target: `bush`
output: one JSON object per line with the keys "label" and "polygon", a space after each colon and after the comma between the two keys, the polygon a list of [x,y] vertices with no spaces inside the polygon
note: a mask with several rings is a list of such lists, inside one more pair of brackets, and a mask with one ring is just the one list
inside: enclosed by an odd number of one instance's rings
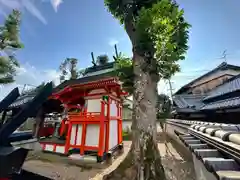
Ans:
{"label": "bush", "polygon": [[123,140],[127,141],[131,140],[131,132],[129,131],[124,130],[126,131],[124,131],[123,129],[122,134]]}

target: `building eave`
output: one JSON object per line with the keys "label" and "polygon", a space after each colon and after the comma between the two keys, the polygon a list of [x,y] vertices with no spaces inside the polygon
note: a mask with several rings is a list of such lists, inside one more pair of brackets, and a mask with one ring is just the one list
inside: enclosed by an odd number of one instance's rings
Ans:
{"label": "building eave", "polygon": [[231,69],[236,70],[240,70],[240,66],[237,66],[225,63],[224,61],[223,63],[222,63],[217,67],[207,73],[206,73],[201,76],[197,78],[185,85],[175,92],[175,95],[180,94],[184,92],[188,89],[189,89],[191,85],[203,78],[212,74],[220,70]]}

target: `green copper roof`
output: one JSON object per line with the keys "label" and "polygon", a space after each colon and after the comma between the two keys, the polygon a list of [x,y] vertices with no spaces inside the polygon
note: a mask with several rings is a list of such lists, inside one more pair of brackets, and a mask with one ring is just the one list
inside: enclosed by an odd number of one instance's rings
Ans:
{"label": "green copper roof", "polygon": [[90,73],[91,73],[104,70],[109,69],[115,68],[114,67],[115,62],[110,62],[108,63],[107,63],[103,65],[99,65],[90,67],[85,70],[85,74]]}

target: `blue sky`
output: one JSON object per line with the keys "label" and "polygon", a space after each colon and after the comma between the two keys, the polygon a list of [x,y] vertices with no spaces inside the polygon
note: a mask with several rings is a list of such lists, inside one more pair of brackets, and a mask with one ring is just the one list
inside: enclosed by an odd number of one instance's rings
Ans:
{"label": "blue sky", "polygon": [[[104,0],[43,0],[0,0],[0,23],[2,23],[6,14],[14,7],[19,9],[23,12],[21,31],[21,39],[26,47],[16,54],[21,64],[15,84],[2,88],[2,92],[6,92],[17,85],[21,87],[24,83],[36,85],[44,81],[51,80],[58,81],[59,74],[58,69],[60,63],[67,57],[74,57],[79,59],[79,68],[84,68],[91,65],[91,58],[90,54],[93,50],[95,56],[105,53],[111,57],[114,51],[113,44],[117,42],[119,50],[128,55],[131,55],[131,45],[125,32],[116,19],[114,19],[104,6]],[[192,26],[190,30],[189,50],[186,56],[186,60],[181,62],[182,72],[175,75],[172,80],[175,91],[182,85],[220,64],[224,60],[220,58],[223,51],[227,49],[227,59],[229,63],[240,65],[239,61],[240,53],[240,23],[239,19],[240,1],[236,0],[226,1],[228,0],[178,0],[179,4],[185,11],[185,16],[187,20]],[[168,92],[165,83],[161,82],[158,87],[161,92]]]}

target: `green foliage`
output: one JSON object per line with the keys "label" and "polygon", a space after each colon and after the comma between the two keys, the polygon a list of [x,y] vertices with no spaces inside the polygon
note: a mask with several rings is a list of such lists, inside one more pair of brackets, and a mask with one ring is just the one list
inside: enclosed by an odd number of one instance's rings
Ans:
{"label": "green foliage", "polygon": [[184,54],[188,48],[187,44],[188,36],[188,28],[190,27],[188,23],[184,21],[184,16],[183,18],[184,11],[179,9],[178,5],[176,3],[169,0],[161,0],[150,8],[143,8],[140,10],[138,18],[136,22],[137,36],[137,42],[138,46],[137,49],[142,52],[146,54],[150,53],[151,58],[153,52],[153,56],[157,61],[157,70],[160,76],[161,77],[168,78],[174,74],[175,72],[180,70],[180,69],[176,61],[184,59]]}
{"label": "green foliage", "polygon": [[[180,70],[177,61],[183,59],[185,53],[188,48],[187,44],[188,38],[188,32],[189,24],[184,19],[183,14],[183,10],[179,10],[178,6],[174,0],[105,0],[105,4],[113,16],[119,20],[121,24],[123,24],[128,35],[132,43],[133,51],[133,61],[126,57],[120,58],[118,57],[117,65],[118,73],[124,82],[129,82],[130,79],[132,84],[133,85],[134,80],[136,83],[143,84],[144,89],[138,88],[140,89],[134,92],[134,101],[139,100],[133,104],[137,107],[133,109],[133,124],[132,128],[141,132],[132,139],[137,141],[139,136],[144,139],[142,135],[146,135],[148,140],[146,146],[149,151],[141,151],[140,155],[141,155],[141,165],[144,169],[144,172],[139,179],[166,179],[164,175],[163,167],[159,161],[155,161],[156,157],[156,153],[151,153],[154,146],[152,135],[136,126],[136,119],[140,114],[145,113],[143,109],[147,107],[141,105],[140,101],[143,99],[148,100],[150,104],[152,103],[150,98],[145,95],[147,88],[144,78],[141,78],[141,72],[151,77],[150,81],[156,85],[159,78],[170,78],[175,72]],[[158,163],[159,167],[153,170],[147,167],[156,166],[156,162]],[[107,177],[110,179],[114,179],[116,177],[113,173]],[[157,92],[153,85],[150,90]],[[139,121],[147,121],[147,119],[140,118]],[[131,92],[135,91],[132,85]],[[164,106],[161,110],[167,111]],[[140,169],[136,171],[140,174]],[[142,111],[138,111],[139,108]],[[138,78],[137,80],[134,76]]]}
{"label": "green foliage", "polygon": [[157,108],[158,118],[165,119],[169,117],[170,116],[172,104],[170,99],[169,96],[168,96],[164,94],[159,94],[158,97],[157,104]]}
{"label": "green foliage", "polygon": [[11,14],[7,17],[3,26],[0,26],[0,48],[1,50],[8,49],[18,49],[23,47],[19,39],[19,35],[20,17],[21,15],[19,11],[15,10],[13,10]]}
{"label": "green foliage", "polygon": [[153,4],[157,3],[160,0],[104,0],[105,4],[112,15],[119,20],[121,24],[124,24],[124,22],[126,18],[129,14],[133,17],[137,17],[139,13],[139,9],[140,11],[143,7],[147,8],[151,8]]}
{"label": "green foliage", "polygon": [[104,65],[108,63],[109,61],[109,57],[106,55],[99,55],[97,58],[97,64],[100,65]]}
{"label": "green foliage", "polygon": [[[148,1],[140,0],[105,0],[105,4],[108,8],[112,15],[120,20],[120,23],[124,24],[126,29],[131,29],[131,33],[127,32],[132,42],[136,52],[142,56],[145,56],[145,59],[148,60],[146,70],[153,72],[159,74],[160,78],[164,78],[168,79],[176,72],[180,71],[180,67],[177,63],[178,60],[182,60],[185,58],[184,55],[188,48],[187,44],[188,38],[188,30],[190,26],[184,19],[184,11],[179,9],[179,7],[175,1],[169,0],[146,0]],[[128,27],[131,25],[133,27]]]}
{"label": "green foliage", "polygon": [[124,141],[127,141],[131,140],[132,134],[130,129],[128,127],[127,129],[122,131],[122,136]]}
{"label": "green foliage", "polygon": [[77,66],[78,60],[74,58],[67,58],[67,61],[69,61],[69,66],[70,76],[71,74],[70,79],[77,79],[78,77]]}
{"label": "green foliage", "polygon": [[77,65],[78,61],[76,58],[66,58],[61,64],[59,68],[61,72],[60,78],[60,82],[65,81],[69,73],[70,75],[70,79],[77,79],[81,73],[83,73],[82,71],[78,71],[77,69]]}
{"label": "green foliage", "polygon": [[3,25],[0,26],[0,84],[6,84],[14,82],[14,77],[16,74],[16,68],[20,66],[15,56],[14,52],[19,49],[23,48],[23,44],[20,42],[19,37],[20,16],[20,11],[13,10],[11,14],[7,17]]}
{"label": "green foliage", "polygon": [[134,82],[133,84],[134,78],[133,69],[132,60],[133,59],[129,58],[121,53],[115,58],[115,67],[116,71],[114,72],[116,76],[118,76],[121,82],[123,82],[122,86],[124,90],[131,94],[133,93],[133,88]]}
{"label": "green foliage", "polygon": [[172,104],[170,99],[169,96],[168,96],[164,94],[160,94],[158,95],[157,106],[157,118],[160,122],[160,124],[163,130],[163,124],[165,123],[166,119],[170,117],[172,108]]}

